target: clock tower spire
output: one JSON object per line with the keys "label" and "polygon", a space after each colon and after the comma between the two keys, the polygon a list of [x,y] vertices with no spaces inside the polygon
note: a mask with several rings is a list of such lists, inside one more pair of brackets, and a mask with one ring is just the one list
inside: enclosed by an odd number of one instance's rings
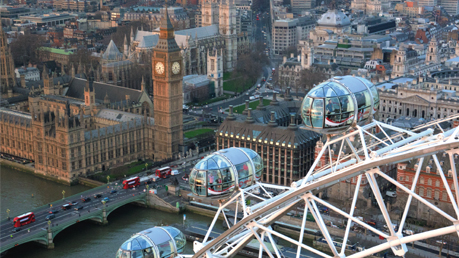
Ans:
{"label": "clock tower spire", "polygon": [[166,6],[164,9],[164,15],[161,21],[159,38],[158,43],[153,50],[152,65],[154,104],[154,119],[155,127],[154,140],[155,160],[162,160],[172,158],[179,153],[179,146],[183,144],[183,120],[182,116],[183,104],[183,94],[182,81],[183,77],[182,66],[182,59],[180,49],[175,41],[174,28],[170,20]]}

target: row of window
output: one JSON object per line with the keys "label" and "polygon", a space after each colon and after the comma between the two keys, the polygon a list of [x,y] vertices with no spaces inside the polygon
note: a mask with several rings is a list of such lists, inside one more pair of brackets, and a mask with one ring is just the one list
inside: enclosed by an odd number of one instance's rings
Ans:
{"label": "row of window", "polygon": [[[412,182],[412,181],[414,178],[414,176],[399,176],[399,180],[401,181]],[[426,184],[424,177],[421,176],[419,180],[419,184]],[[440,187],[441,185],[441,181],[439,180],[435,180],[435,187]],[[428,178],[427,181],[427,185],[432,185],[433,181],[431,178]],[[452,177],[452,173],[451,170],[448,174],[448,177]],[[455,184],[451,183],[451,190],[454,190],[454,185]]]}

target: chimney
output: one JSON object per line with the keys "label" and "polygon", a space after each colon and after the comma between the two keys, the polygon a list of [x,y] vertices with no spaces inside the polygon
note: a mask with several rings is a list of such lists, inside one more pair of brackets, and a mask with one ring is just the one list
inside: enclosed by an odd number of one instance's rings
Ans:
{"label": "chimney", "polygon": [[297,130],[298,128],[298,127],[295,122],[295,115],[293,114],[291,114],[291,118],[289,127],[288,128],[292,130]]}
{"label": "chimney", "polygon": [[236,118],[233,113],[233,105],[230,105],[229,108],[229,114],[227,118],[229,120],[235,120]]}
{"label": "chimney", "polygon": [[26,88],[26,85],[25,76],[26,75],[22,74],[20,76],[20,83],[22,88]]}
{"label": "chimney", "polygon": [[270,105],[274,106],[278,106],[279,104],[279,102],[277,100],[277,94],[275,91],[273,94],[273,98],[270,104]]}
{"label": "chimney", "polygon": [[249,100],[246,100],[245,103],[245,108],[242,114],[245,115],[247,115],[249,107]]}
{"label": "chimney", "polygon": [[293,99],[290,94],[291,89],[289,86],[286,90],[286,93],[284,99],[286,101],[292,101]]}
{"label": "chimney", "polygon": [[130,95],[125,95],[127,104],[129,107],[130,101]]}
{"label": "chimney", "polygon": [[271,111],[270,118],[270,122],[269,120],[268,126],[273,127],[277,127],[277,123],[275,117],[275,111]]}
{"label": "chimney", "polygon": [[259,105],[257,106],[257,110],[266,110],[266,109],[263,105],[263,98],[261,95],[259,98]]}
{"label": "chimney", "polygon": [[252,109],[253,108],[248,108],[247,110],[247,114],[246,123],[253,123],[255,122],[252,117],[251,115]]}
{"label": "chimney", "polygon": [[285,55],[283,58],[283,63],[286,63],[287,61],[287,57]]}
{"label": "chimney", "polygon": [[290,58],[294,58],[294,53],[291,53],[290,56]]}

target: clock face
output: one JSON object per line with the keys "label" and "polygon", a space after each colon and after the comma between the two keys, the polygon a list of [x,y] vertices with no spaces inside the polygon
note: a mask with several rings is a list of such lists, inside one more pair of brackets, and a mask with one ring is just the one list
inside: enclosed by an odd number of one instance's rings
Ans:
{"label": "clock face", "polygon": [[157,62],[155,66],[155,70],[157,74],[163,74],[164,72],[164,64],[161,62]]}
{"label": "clock face", "polygon": [[178,74],[180,71],[180,66],[179,62],[174,62],[172,65],[172,71],[174,74]]}

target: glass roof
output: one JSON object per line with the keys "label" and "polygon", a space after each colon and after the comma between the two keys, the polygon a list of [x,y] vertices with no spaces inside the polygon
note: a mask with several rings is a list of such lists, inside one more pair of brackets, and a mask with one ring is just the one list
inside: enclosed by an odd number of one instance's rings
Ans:
{"label": "glass roof", "polygon": [[199,170],[208,170],[226,168],[231,167],[231,165],[228,160],[227,160],[223,157],[217,154],[211,154],[205,158],[195,165],[195,168]]}
{"label": "glass roof", "polygon": [[246,152],[252,159],[252,155],[257,155],[255,152],[251,154],[251,150],[244,148],[243,152],[241,149],[232,147],[232,148],[221,150],[210,155],[206,157],[202,160],[196,164],[194,168],[200,170],[213,170],[231,167],[232,164],[237,165],[249,161],[249,159],[244,152],[246,150]]}
{"label": "glass roof", "polygon": [[239,148],[249,155],[249,157],[253,159],[254,158],[258,156],[258,154],[254,151],[250,149],[246,148]]}
{"label": "glass roof", "polygon": [[308,96],[313,97],[317,97],[321,98],[328,97],[333,97],[340,96],[349,95],[349,91],[344,87],[338,83],[331,81],[327,81],[322,83],[315,87],[312,91],[308,93]]}
{"label": "glass roof", "polygon": [[345,85],[354,93],[362,91],[367,90],[367,88],[365,84],[362,81],[363,78],[359,78],[352,76],[344,76],[340,77],[336,77],[332,78],[334,79]]}
{"label": "glass roof", "polygon": [[232,147],[232,148],[222,150],[218,152],[226,157],[235,165],[243,163],[248,161],[249,159],[245,153],[239,149],[237,148]]}
{"label": "glass roof", "polygon": [[121,245],[121,249],[128,251],[129,250],[141,250],[150,247],[154,245],[158,245],[168,241],[172,240],[167,231],[174,237],[181,233],[177,229],[170,227],[165,227],[163,228],[159,227],[155,227],[143,231],[136,234],[126,241]]}

